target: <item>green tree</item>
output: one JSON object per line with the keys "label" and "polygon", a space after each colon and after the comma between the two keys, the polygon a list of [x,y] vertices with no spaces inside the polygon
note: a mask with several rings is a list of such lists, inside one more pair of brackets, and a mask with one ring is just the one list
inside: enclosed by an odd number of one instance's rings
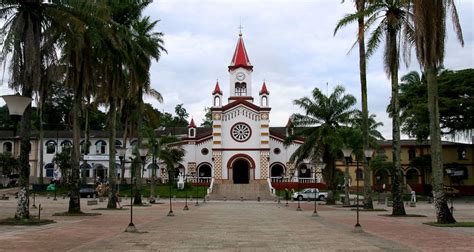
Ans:
{"label": "green tree", "polygon": [[449,210],[443,184],[443,166],[441,146],[441,136],[439,112],[438,89],[438,85],[436,77],[436,72],[443,64],[445,52],[446,28],[446,12],[450,10],[455,32],[459,41],[464,45],[462,32],[455,4],[453,0],[441,0],[437,1],[427,0],[419,0],[417,1],[411,1],[413,5],[414,40],[417,58],[427,78],[428,92],[428,106],[430,122],[430,138],[432,162],[433,186],[437,218],[437,223],[452,223],[456,222],[452,214]]}
{"label": "green tree", "polygon": [[400,42],[404,42],[407,49],[413,33],[412,27],[409,21],[409,8],[406,1],[402,0],[373,0],[364,11],[353,14],[346,17],[347,21],[356,20],[362,16],[367,17],[367,28],[376,25],[369,38],[367,46],[367,57],[370,57],[378,48],[381,42],[385,39],[384,54],[384,66],[387,74],[391,80],[391,98],[392,110],[390,114],[392,118],[393,159],[395,171],[392,175],[394,179],[392,182],[393,206],[392,215],[406,215],[403,203],[401,188],[402,178],[402,173],[400,151],[400,126],[398,88],[398,75],[400,56]]}
{"label": "green tree", "polygon": [[[365,149],[369,148],[369,118],[367,92],[366,60],[365,35],[365,19],[363,15],[357,17],[358,30],[357,35],[357,43],[359,47],[359,73],[361,88],[361,107],[362,105],[361,115],[362,121],[360,125],[363,133],[363,144]],[[370,186],[371,182],[371,171],[369,166],[364,162],[364,209],[373,209],[373,201],[371,195],[372,190]],[[334,34],[335,35],[339,29],[355,21],[354,19],[349,19],[350,15],[349,15],[339,21],[335,29]],[[364,12],[367,4],[365,0],[355,0],[356,11],[360,13]]]}
{"label": "green tree", "polygon": [[212,110],[211,112],[210,107],[205,107],[204,112],[205,110],[205,119],[204,117],[202,124],[201,122],[201,126],[207,128],[211,128],[212,126],[212,120],[213,122],[212,115]]}
{"label": "green tree", "polygon": [[290,145],[297,137],[304,137],[305,142],[297,148],[290,158],[290,162],[297,164],[306,159],[316,162],[322,159],[326,166],[323,172],[323,177],[332,193],[328,197],[327,204],[335,204],[334,194],[337,186],[335,178],[335,163],[336,159],[340,154],[340,149],[344,143],[339,131],[343,125],[347,125],[350,123],[355,111],[353,107],[356,103],[355,97],[345,93],[345,89],[341,86],[336,86],[333,92],[328,96],[324,95],[317,87],[312,92],[312,97],[305,97],[294,100],[294,104],[304,110],[304,114],[296,113],[291,116],[292,125],[297,129],[285,141],[285,145]]}
{"label": "green tree", "polygon": [[71,156],[71,150],[72,150],[71,146],[67,145],[63,146],[63,147],[61,152],[56,154],[52,161],[60,168],[61,173],[63,180],[63,184],[64,182],[66,185],[70,185],[72,167]]}
{"label": "green tree", "polygon": [[[461,134],[469,135],[474,127],[474,118],[471,116],[474,112],[474,99],[474,87],[471,86],[474,81],[474,69],[465,69],[457,71],[444,70],[439,72],[436,77],[439,85],[440,130],[442,135],[457,135]],[[415,137],[420,141],[428,139],[429,135],[429,113],[427,105],[427,87],[425,75],[421,76],[418,72],[414,71],[403,76],[400,88],[400,99],[402,126],[402,131],[410,136]]]}
{"label": "green tree", "polygon": [[14,173],[18,173],[19,168],[19,164],[18,160],[13,157],[12,157],[11,153],[7,152],[3,153],[0,153],[0,175],[9,175]]}

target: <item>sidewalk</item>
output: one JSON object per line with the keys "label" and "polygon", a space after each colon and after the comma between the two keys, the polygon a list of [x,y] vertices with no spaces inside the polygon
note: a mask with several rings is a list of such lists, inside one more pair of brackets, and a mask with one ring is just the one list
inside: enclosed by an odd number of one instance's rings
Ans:
{"label": "sidewalk", "polygon": [[[296,203],[292,202],[288,208],[284,203],[235,201],[200,203],[200,207],[195,207],[193,202],[189,202],[190,211],[183,211],[184,201],[173,202],[174,217],[167,217],[169,206],[167,200],[162,199],[163,204],[154,205],[150,207],[134,207],[134,222],[140,233],[123,233],[129,222],[129,206],[124,206],[128,210],[92,210],[105,207],[106,201],[94,206],[87,206],[85,200],[81,200],[81,206],[84,212],[101,212],[101,216],[75,217],[55,217],[53,213],[67,211],[68,199],[60,198],[57,202],[42,196],[36,199],[36,205],[43,204],[42,218],[53,219],[58,223],[38,227],[24,226],[0,226],[0,251],[94,251],[98,250],[115,251],[206,251],[210,250],[221,251],[249,250],[254,251],[330,251],[341,250],[374,251],[400,250],[405,251],[446,251],[474,251],[474,228],[439,228],[425,225],[421,223],[434,220],[434,211],[431,205],[421,203],[415,208],[406,207],[409,213],[425,214],[429,217],[398,218],[379,216],[391,212],[360,212],[360,222],[365,232],[359,234],[351,232],[354,225],[356,212],[343,207],[318,205],[319,217],[311,217],[314,202],[300,203],[304,211],[296,212]],[[457,220],[474,220],[473,203],[459,203],[454,209]],[[16,200],[0,201],[0,218],[12,217],[15,210]],[[36,210],[32,209],[32,215],[36,215]]]}

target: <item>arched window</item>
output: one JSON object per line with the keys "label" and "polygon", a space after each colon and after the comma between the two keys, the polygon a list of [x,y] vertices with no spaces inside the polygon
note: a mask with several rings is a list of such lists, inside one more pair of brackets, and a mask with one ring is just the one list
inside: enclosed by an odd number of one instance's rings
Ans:
{"label": "arched window", "polygon": [[49,140],[45,143],[46,151],[47,154],[51,154],[55,153],[56,149],[56,145],[57,145],[56,141],[52,140]]}
{"label": "arched window", "polygon": [[105,154],[106,152],[106,147],[107,145],[105,141],[103,140],[99,140],[95,143],[96,149],[96,154]]}
{"label": "arched window", "polygon": [[284,176],[285,167],[284,169],[283,165],[276,163],[278,164],[273,164],[271,167],[271,177],[280,177]]}
{"label": "arched window", "polygon": [[130,145],[134,147],[136,147],[138,144],[138,140],[136,139],[132,141],[131,141]]}
{"label": "arched window", "polygon": [[359,180],[363,180],[363,170],[359,168],[357,169],[356,170],[356,179]]}
{"label": "arched window", "polygon": [[12,147],[13,149],[12,145],[13,146],[11,142],[5,142],[3,145],[3,153],[12,153]]}
{"label": "arched window", "polygon": [[53,178],[54,174],[54,164],[50,163],[49,163],[45,165],[46,177],[51,178]]}
{"label": "arched window", "polygon": [[72,142],[69,140],[63,140],[60,145],[61,145],[62,149],[63,148],[66,146],[72,147],[70,146],[72,146]]}
{"label": "arched window", "polygon": [[198,167],[198,177],[211,177],[212,175],[211,166],[208,164],[203,164]]}
{"label": "arched window", "polygon": [[81,154],[88,154],[89,152],[89,148],[91,144],[91,142],[90,141],[86,142],[88,143],[86,144],[85,140],[83,140],[80,142]]}
{"label": "arched window", "polygon": [[92,168],[90,164],[86,163],[84,163],[80,165],[81,176],[84,177],[89,177],[91,176],[90,172],[91,168]]}
{"label": "arched window", "polygon": [[122,142],[119,140],[115,140],[115,146],[117,147],[121,147],[122,146]]}
{"label": "arched window", "polygon": [[261,106],[265,107],[268,106],[268,98],[265,96],[262,97]]}
{"label": "arched window", "polygon": [[214,101],[214,106],[220,106],[221,102],[220,101],[220,97],[219,96],[215,96]]}
{"label": "arched window", "polygon": [[305,164],[301,164],[298,168],[298,177],[301,178],[309,178],[311,177],[311,173],[310,168],[309,170]]}
{"label": "arched window", "polygon": [[245,82],[242,83],[238,82],[236,83],[235,84],[235,95],[238,96],[247,96],[247,86]]}
{"label": "arched window", "polygon": [[415,169],[409,169],[406,173],[406,183],[411,185],[414,184],[419,184],[419,175],[417,170]]}
{"label": "arched window", "polygon": [[190,128],[189,131],[189,137],[195,137],[196,134],[195,133],[196,129],[194,128]]}

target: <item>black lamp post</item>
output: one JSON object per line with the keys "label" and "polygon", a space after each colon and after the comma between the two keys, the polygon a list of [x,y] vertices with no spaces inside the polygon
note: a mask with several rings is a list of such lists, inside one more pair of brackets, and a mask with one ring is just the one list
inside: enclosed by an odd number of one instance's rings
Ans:
{"label": "black lamp post", "polygon": [[[312,216],[313,217],[319,217],[319,215],[317,211],[317,202],[318,192],[319,192],[317,187],[315,185],[314,192],[315,196],[314,203],[314,210]],[[319,182],[317,174],[318,173],[317,168],[321,169],[320,170],[324,169],[325,165],[325,163],[317,163],[318,167],[315,167],[314,170],[315,184]]]}
{"label": "black lamp post", "polygon": [[4,100],[8,108],[9,112],[11,118],[14,123],[13,135],[16,136],[16,125],[20,120],[23,115],[24,112],[28,105],[31,103],[32,99],[31,97],[23,96],[17,94],[15,95],[3,95],[2,97]]}
{"label": "black lamp post", "polygon": [[175,216],[174,215],[172,208],[172,176],[172,168],[167,167],[168,176],[169,188],[169,201],[170,209],[167,215],[167,216],[171,217]]}
{"label": "black lamp post", "polygon": [[[127,149],[125,147],[119,146],[115,148],[117,149],[116,150],[120,161],[120,166],[121,170],[123,170],[124,164],[124,160],[126,152]],[[120,188],[118,183],[117,186],[118,190],[117,190],[118,192]]]}
{"label": "black lamp post", "polygon": [[[301,174],[305,174],[307,170],[307,169],[304,165],[304,167],[299,169],[298,172],[298,191],[299,193],[300,185],[300,176]],[[300,199],[299,194],[297,198],[298,202],[298,205],[296,210],[298,211],[302,211],[301,207],[300,206]]]}
{"label": "black lamp post", "polygon": [[[134,164],[132,163],[132,167],[131,168],[130,172],[131,176],[131,184],[130,203],[130,222],[125,231],[126,232],[137,232],[137,230],[133,222],[133,194],[134,196],[133,188],[136,181],[136,180],[134,177],[134,173],[135,169],[133,168],[132,168]],[[134,161],[134,159],[133,157],[129,157],[132,159],[132,162]],[[125,152],[126,151],[122,150],[120,151],[124,151]],[[124,154],[126,153],[122,153]]]}
{"label": "black lamp post", "polygon": [[185,205],[183,209],[184,210],[186,211],[190,209],[189,208],[187,202],[188,197],[187,192],[186,186],[187,180],[187,176],[189,175],[185,174],[184,177],[185,175],[184,182],[185,198]]}
{"label": "black lamp post", "polygon": [[197,184],[198,178],[198,174],[195,172],[192,173],[192,174],[195,179],[196,189],[196,193],[195,198],[196,196],[196,201],[195,206],[199,206],[198,197],[198,188]]}
{"label": "black lamp post", "polygon": [[344,187],[345,195],[343,204],[344,206],[348,206],[350,205],[349,194],[349,167],[348,167],[350,160],[352,152],[353,151],[352,148],[346,147],[345,147],[340,150],[342,151],[345,158],[345,162],[346,166],[345,165],[344,182]]}

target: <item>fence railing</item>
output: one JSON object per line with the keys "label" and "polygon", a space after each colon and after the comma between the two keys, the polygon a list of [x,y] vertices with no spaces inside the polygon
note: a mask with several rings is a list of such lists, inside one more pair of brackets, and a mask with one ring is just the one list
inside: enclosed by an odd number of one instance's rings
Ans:
{"label": "fence railing", "polygon": [[317,180],[314,178],[307,178],[289,177],[270,177],[272,183],[286,183],[290,182],[301,183],[317,183]]}
{"label": "fence railing", "polygon": [[188,177],[187,180],[188,182],[193,183],[211,183],[212,177]]}

